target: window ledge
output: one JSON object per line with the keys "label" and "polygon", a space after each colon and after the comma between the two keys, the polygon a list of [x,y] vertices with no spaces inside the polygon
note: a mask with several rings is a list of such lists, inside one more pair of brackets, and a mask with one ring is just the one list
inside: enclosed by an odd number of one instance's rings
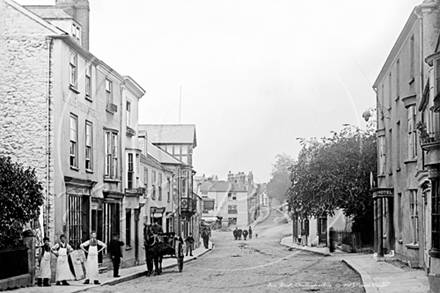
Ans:
{"label": "window ledge", "polygon": [[384,174],[380,174],[382,175],[378,175],[377,178],[384,178],[387,176]]}
{"label": "window ledge", "polygon": [[411,84],[415,81],[415,79],[413,76],[409,81],[408,83]]}
{"label": "window ledge", "polygon": [[130,246],[126,246],[125,250],[127,251],[132,250],[132,247]]}
{"label": "window ledge", "polygon": [[400,172],[401,170],[400,166],[399,168],[398,166],[396,169],[396,172]]}
{"label": "window ledge", "polygon": [[77,94],[79,94],[80,93],[78,89],[74,86],[73,85],[69,85],[69,89],[76,93]]}
{"label": "window ledge", "polygon": [[85,98],[87,100],[90,102],[93,102],[92,98],[88,95],[86,95]]}
{"label": "window ledge", "polygon": [[93,173],[93,170],[89,169],[86,169],[86,173]]}
{"label": "window ledge", "polygon": [[104,182],[116,183],[120,183],[122,182],[118,179],[112,178],[104,178]]}
{"label": "window ledge", "polygon": [[417,163],[417,158],[412,158],[414,159],[408,159],[404,161],[404,164],[415,163]]}
{"label": "window ledge", "polygon": [[410,244],[405,244],[405,245],[408,249],[412,249],[417,250],[419,249],[419,244],[409,243]]}
{"label": "window ledge", "polygon": [[70,169],[75,171],[79,171],[79,168],[74,166],[70,166]]}

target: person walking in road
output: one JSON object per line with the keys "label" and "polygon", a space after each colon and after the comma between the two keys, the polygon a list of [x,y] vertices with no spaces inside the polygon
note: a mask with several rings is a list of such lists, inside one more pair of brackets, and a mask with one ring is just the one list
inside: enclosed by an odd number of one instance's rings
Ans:
{"label": "person walking in road", "polygon": [[241,240],[242,232],[242,231],[243,230],[239,229],[238,228],[237,233],[238,240]]}
{"label": "person walking in road", "polygon": [[119,240],[119,234],[115,233],[114,235],[113,233],[113,238],[110,243],[109,246],[109,252],[112,260],[113,266],[113,277],[120,277],[119,273],[120,261],[123,255],[122,256],[122,251],[121,249],[124,244],[123,242]]}
{"label": "person walking in road", "polygon": [[249,232],[249,239],[252,239],[252,229],[250,225],[248,230]]}
{"label": "person walking in road", "polygon": [[[86,269],[86,279],[84,284],[89,284],[90,280],[94,280],[94,284],[100,285],[98,275],[99,271],[98,270],[98,255],[101,251],[107,247],[105,243],[102,242],[95,237],[97,237],[96,232],[92,231],[91,235],[91,239],[85,242],[80,245],[81,249],[87,254],[87,260],[85,265]],[[102,249],[97,249],[99,245]],[[88,251],[84,248],[88,246]]]}
{"label": "person walking in road", "polygon": [[245,230],[243,230],[243,235],[245,241],[247,238],[248,232],[245,228]]}
{"label": "person walking in road", "polygon": [[202,230],[202,237],[205,249],[208,249],[209,247],[209,241],[210,233],[208,229],[209,229],[208,227],[204,227]]}
{"label": "person walking in road", "polygon": [[186,256],[188,256],[188,252],[190,252],[190,256],[193,256],[192,251],[193,253],[193,246],[195,241],[194,238],[193,238],[191,233],[190,232],[188,236],[185,240],[186,248]]}
{"label": "person walking in road", "polygon": [[57,256],[56,277],[56,285],[71,285],[66,281],[70,280],[74,280],[75,278],[70,269],[68,260],[68,256],[73,250],[71,246],[66,242],[66,237],[63,233],[60,236],[60,242],[54,245],[52,248],[53,253]]}
{"label": "person walking in road", "polygon": [[51,276],[51,268],[50,263],[52,251],[50,245],[49,238],[45,236],[43,240],[44,242],[43,246],[40,247],[39,256],[38,286],[51,286],[49,282],[50,282]]}
{"label": "person walking in road", "polygon": [[234,240],[237,240],[238,236],[237,232],[238,230],[237,226],[233,232]]}

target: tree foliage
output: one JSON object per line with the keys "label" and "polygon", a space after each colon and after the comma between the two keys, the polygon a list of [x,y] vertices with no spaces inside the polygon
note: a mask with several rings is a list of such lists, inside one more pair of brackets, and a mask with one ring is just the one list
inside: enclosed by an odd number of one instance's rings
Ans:
{"label": "tree foliage", "polygon": [[291,169],[290,177],[291,183],[288,193],[288,202],[293,213],[301,217],[328,215],[333,215],[336,209],[341,208],[347,216],[352,216],[354,221],[353,230],[358,232],[362,226],[365,232],[366,225],[372,226],[373,201],[370,191],[370,172],[376,172],[377,160],[376,137],[373,130],[364,131],[347,125],[340,133],[333,132],[333,136],[329,138],[324,138],[320,141],[301,141],[302,147],[297,160]]}
{"label": "tree foliage", "polygon": [[267,186],[267,193],[269,197],[274,198],[283,203],[286,198],[286,193],[289,188],[290,184],[290,173],[289,168],[294,164],[294,159],[287,155],[283,153],[276,156],[276,161],[273,167],[271,175],[272,177]]}
{"label": "tree foliage", "polygon": [[10,157],[6,157],[0,156],[0,244],[0,248],[13,247],[19,243],[24,226],[32,220],[38,219],[39,215],[39,208],[43,203],[42,184],[38,182],[35,170],[30,168],[24,169],[22,165],[12,162]]}

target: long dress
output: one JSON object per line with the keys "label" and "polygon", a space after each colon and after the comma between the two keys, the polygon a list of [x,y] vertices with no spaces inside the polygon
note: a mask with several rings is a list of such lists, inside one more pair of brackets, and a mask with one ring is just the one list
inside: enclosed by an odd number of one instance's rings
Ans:
{"label": "long dress", "polygon": [[80,245],[83,247],[85,246],[89,246],[86,264],[85,263],[86,273],[86,279],[90,280],[90,281],[94,280],[98,281],[99,280],[98,275],[99,275],[98,264],[98,245],[102,246],[106,245],[102,242],[98,240],[94,241],[89,240]]}
{"label": "long dress", "polygon": [[43,246],[41,250],[42,255],[39,271],[39,278],[46,279],[50,279],[51,277],[51,265],[50,267],[51,253],[49,249],[49,251],[45,251]]}
{"label": "long dress", "polygon": [[57,265],[56,274],[56,282],[61,281],[74,280],[75,278],[70,269],[68,261],[68,251],[72,251],[73,249],[67,244],[59,243],[54,246],[53,249],[56,250],[58,249]]}

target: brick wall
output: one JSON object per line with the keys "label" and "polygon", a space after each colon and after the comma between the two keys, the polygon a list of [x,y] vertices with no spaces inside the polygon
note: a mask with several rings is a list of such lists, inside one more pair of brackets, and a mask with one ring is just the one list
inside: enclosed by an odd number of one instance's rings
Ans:
{"label": "brick wall", "polygon": [[[53,193],[52,187],[48,187],[46,177],[53,171],[52,160],[49,160],[45,153],[49,151],[47,141],[47,99],[49,64],[48,49],[49,45],[46,41],[46,36],[54,33],[48,29],[10,5],[0,0],[0,9],[2,15],[0,19],[0,63],[2,67],[0,74],[0,114],[0,136],[1,140],[0,147],[0,154],[12,157],[13,161],[18,162],[36,169],[39,180],[43,182],[45,195],[47,187],[52,195]],[[53,230],[53,225],[49,223],[49,228]]]}

